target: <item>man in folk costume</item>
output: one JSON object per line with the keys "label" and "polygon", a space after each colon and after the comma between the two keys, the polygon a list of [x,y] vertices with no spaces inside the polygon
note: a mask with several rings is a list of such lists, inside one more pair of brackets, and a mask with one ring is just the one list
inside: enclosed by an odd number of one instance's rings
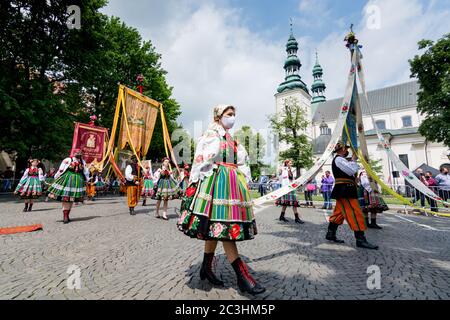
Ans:
{"label": "man in folk costume", "polygon": [[366,240],[364,232],[367,228],[364,216],[359,205],[357,192],[356,175],[360,167],[356,164],[357,155],[353,153],[351,160],[347,160],[349,153],[349,147],[342,142],[338,142],[335,147],[334,152],[336,155],[332,162],[332,171],[335,178],[335,185],[332,191],[331,198],[336,200],[336,205],[333,213],[329,219],[328,231],[326,235],[326,239],[337,243],[345,242],[336,238],[336,232],[339,225],[343,224],[345,218],[350,228],[354,231],[357,247],[372,249],[378,249],[378,246],[371,244]]}
{"label": "man in folk costume", "polygon": [[69,157],[63,160],[58,171],[55,175],[55,180],[48,190],[48,197],[62,202],[64,220],[64,224],[70,223],[70,212],[74,203],[83,202],[86,191],[86,183],[89,179],[89,171],[84,160],[82,158],[83,154],[81,150],[75,150],[73,157]]}
{"label": "man in folk costume", "polygon": [[89,200],[95,201],[96,191],[96,184],[98,181],[98,173],[96,169],[92,166],[90,169],[90,177],[88,181],[86,186],[86,190],[87,196]]}
{"label": "man in folk costume", "polygon": [[136,215],[134,210],[139,200],[139,166],[136,155],[133,155],[128,163],[125,170],[125,174],[127,194],[127,201],[129,209],[130,215]]}

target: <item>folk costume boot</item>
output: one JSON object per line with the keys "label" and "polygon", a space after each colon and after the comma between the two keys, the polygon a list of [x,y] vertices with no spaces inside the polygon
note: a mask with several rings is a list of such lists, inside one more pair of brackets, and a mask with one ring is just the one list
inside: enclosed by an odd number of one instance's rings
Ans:
{"label": "folk costume boot", "polygon": [[377,226],[376,219],[377,218],[371,218],[371,221],[369,225],[368,223],[368,228],[375,229],[382,229],[382,226],[381,228],[378,224]]}
{"label": "folk costume boot", "polygon": [[63,210],[63,223],[66,224],[70,222],[69,216],[70,210]]}
{"label": "folk costume boot", "polygon": [[25,208],[24,206],[23,212],[27,212],[28,210],[28,205],[30,204],[26,203],[25,204]]}
{"label": "folk costume boot", "polygon": [[330,221],[328,228],[328,230],[326,236],[326,240],[331,241],[337,243],[344,243],[344,241],[339,239],[337,239],[336,235],[337,229],[339,225],[335,223],[331,222]]}
{"label": "folk costume boot", "polygon": [[370,243],[366,240],[365,235],[363,231],[355,231],[354,234],[355,234],[356,242],[356,246],[359,247],[369,249],[377,250],[378,248],[378,246]]}
{"label": "folk costume boot", "polygon": [[31,212],[32,211],[33,203],[30,203],[28,207],[28,212]]}
{"label": "folk costume boot", "polygon": [[142,205],[142,206],[146,206],[146,199],[144,199]]}
{"label": "folk costume boot", "polygon": [[295,214],[295,223],[302,224],[306,223],[304,221],[300,219],[298,214]]}
{"label": "folk costume boot", "polygon": [[213,269],[213,264],[215,257],[214,258],[214,253],[204,253],[204,257],[200,271],[200,278],[203,280],[207,279],[211,284],[218,286],[223,286],[224,282],[218,279],[213,272],[212,267]]}
{"label": "folk costume boot", "polygon": [[235,272],[236,272],[238,285],[239,289],[243,292],[247,292],[253,295],[262,293],[266,291],[266,289],[257,283],[251,276],[248,271],[248,269],[244,262],[239,257],[231,264]]}
{"label": "folk costume boot", "polygon": [[289,222],[289,220],[285,218],[285,212],[281,212],[279,219],[279,221],[288,222]]}

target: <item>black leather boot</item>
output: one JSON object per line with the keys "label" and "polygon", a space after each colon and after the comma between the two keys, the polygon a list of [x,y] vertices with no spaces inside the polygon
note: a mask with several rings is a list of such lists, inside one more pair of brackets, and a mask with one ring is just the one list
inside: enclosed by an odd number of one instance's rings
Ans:
{"label": "black leather boot", "polygon": [[33,203],[30,203],[28,207],[28,212],[31,212],[32,211]]}
{"label": "black leather boot", "polygon": [[28,210],[28,203],[25,203],[25,208],[24,206],[23,212],[27,212]]}
{"label": "black leather boot", "polygon": [[332,222],[330,222],[328,228],[328,230],[326,236],[326,240],[331,241],[337,243],[344,243],[344,241],[339,239],[337,239],[336,235],[337,229],[339,225]]}
{"label": "black leather boot", "polygon": [[300,219],[298,214],[295,214],[295,223],[302,224],[306,223],[304,221]]}
{"label": "black leather boot", "polygon": [[211,284],[218,286],[223,286],[224,282],[218,279],[213,272],[212,267],[214,259],[214,253],[204,253],[204,257],[200,271],[200,278],[203,280],[207,279]]}
{"label": "black leather boot", "polygon": [[369,249],[377,250],[379,246],[369,243],[366,239],[363,231],[355,231],[354,234],[355,234],[356,242],[356,246],[359,247]]}
{"label": "black leather boot", "polygon": [[237,277],[238,285],[239,289],[243,292],[247,292],[253,295],[262,293],[266,291],[266,289],[257,283],[251,276],[248,271],[248,269],[244,262],[239,257],[231,264],[236,273]]}
{"label": "black leather boot", "polygon": [[382,229],[382,226],[381,228],[378,224],[377,226],[376,219],[377,218],[371,218],[371,222],[372,223],[368,224],[368,228],[375,229]]}
{"label": "black leather boot", "polygon": [[281,212],[279,219],[281,221],[285,222],[289,222],[289,220],[285,218],[285,212]]}
{"label": "black leather boot", "polygon": [[142,206],[146,206],[146,199],[144,199],[142,205]]}

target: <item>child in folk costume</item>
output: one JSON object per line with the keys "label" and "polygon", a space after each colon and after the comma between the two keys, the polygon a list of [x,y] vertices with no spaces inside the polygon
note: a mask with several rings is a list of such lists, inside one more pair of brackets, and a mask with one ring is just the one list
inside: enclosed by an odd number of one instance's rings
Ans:
{"label": "child in folk costume", "polygon": [[159,214],[160,205],[162,200],[164,201],[164,209],[162,219],[168,220],[167,216],[168,200],[178,199],[180,196],[180,190],[178,184],[173,175],[173,173],[170,169],[170,162],[169,158],[164,158],[163,161],[162,167],[157,170],[154,174],[154,179],[156,186],[156,192],[153,198],[157,200],[156,209],[156,218],[162,218]]}
{"label": "child in folk costume", "polygon": [[136,215],[134,210],[139,200],[139,184],[140,186],[139,177],[139,172],[140,170],[137,157],[133,155],[130,160],[129,160],[125,170],[125,179],[127,198],[127,202],[130,214],[131,215]]}
{"label": "child in folk costume", "polygon": [[228,259],[236,273],[240,290],[253,294],[261,293],[266,290],[254,280],[249,273],[246,265],[239,256],[236,242],[253,239],[257,232],[256,224],[248,184],[251,180],[251,176],[247,153],[243,146],[235,141],[227,131],[234,126],[235,108],[229,105],[221,105],[214,108],[214,121],[198,142],[190,178],[190,185],[187,189],[181,208],[181,216],[178,222],[179,229],[192,238],[196,238],[205,241],[204,256],[200,274],[201,279],[207,279],[211,284],[223,286],[224,282],[217,278],[212,269],[217,242],[221,241]]}
{"label": "child in folk costume", "polygon": [[64,224],[70,223],[70,212],[74,203],[83,202],[86,192],[85,184],[89,179],[89,169],[82,157],[83,155],[81,150],[75,150],[73,157],[69,157],[63,160],[58,171],[55,175],[55,182],[49,187],[48,194],[49,198],[62,202]]}
{"label": "child in folk costume", "polygon": [[[285,217],[285,213],[288,206],[293,208],[293,210],[295,217],[295,223],[301,224],[305,223],[299,217],[298,209],[297,209],[300,205],[296,194],[296,190],[294,190],[276,200],[275,204],[278,206],[282,206],[282,210],[279,219],[280,221],[289,222]],[[289,185],[293,180],[294,178],[292,170],[292,161],[288,159],[283,162],[284,166],[280,169],[279,174],[280,180],[282,187]]]}
{"label": "child in folk costume", "polygon": [[87,196],[89,200],[95,201],[96,191],[96,185],[98,181],[98,171],[93,167],[91,167],[90,172],[90,176],[88,182],[87,180],[86,189]]}
{"label": "child in folk costume", "polygon": [[377,213],[381,213],[384,211],[389,210],[387,206],[379,195],[378,190],[373,190],[370,184],[371,181],[367,174],[365,170],[362,170],[359,175],[359,179],[358,197],[361,208],[365,217],[366,223],[368,228],[375,229],[383,229],[376,222],[376,217]]}
{"label": "child in folk costume", "polygon": [[24,198],[25,206],[23,212],[28,212],[32,211],[33,203],[33,199],[39,198],[42,194],[42,182],[44,179],[43,171],[38,166],[40,162],[38,159],[29,160],[29,166],[25,171],[20,181],[15,190],[15,194],[18,194],[23,200]]}
{"label": "child in folk costume", "polygon": [[147,197],[152,198],[154,194],[154,184],[153,180],[154,178],[152,172],[150,161],[146,161],[144,165],[143,176],[143,185],[141,193],[141,195],[143,198],[143,204],[141,205],[145,206],[146,204],[146,199]]}
{"label": "child in folk costume", "polygon": [[180,177],[180,188],[183,195],[185,194],[188,184],[189,184],[190,172],[189,170],[190,168],[188,164],[184,164],[183,169],[181,172]]}
{"label": "child in folk costume", "polygon": [[98,172],[97,176],[97,180],[95,183],[95,187],[96,193],[99,197],[99,195],[104,195],[106,187],[103,176],[102,177],[102,172]]}

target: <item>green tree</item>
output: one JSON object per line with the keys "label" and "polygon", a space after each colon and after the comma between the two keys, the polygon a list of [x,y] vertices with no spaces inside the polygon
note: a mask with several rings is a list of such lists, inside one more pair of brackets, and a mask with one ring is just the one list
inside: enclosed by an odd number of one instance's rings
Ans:
{"label": "green tree", "polygon": [[266,143],[264,139],[259,132],[254,133],[250,126],[243,126],[235,132],[234,137],[237,141],[243,145],[247,152],[249,156],[250,162],[250,167],[252,174],[253,178],[257,177],[261,175],[261,170],[264,165],[262,159],[264,156]]}
{"label": "green tree", "polygon": [[[99,124],[110,128],[115,108],[119,82],[133,88],[137,74],[143,74],[145,78],[144,93],[163,104],[170,133],[177,127],[176,119],[180,113],[178,103],[171,97],[172,91],[165,79],[166,72],[160,66],[160,56],[150,42],[144,42],[136,30],[127,26],[117,18],[110,18],[98,11],[106,4],[106,0],[80,0],[74,2],[82,9],[81,29],[69,29],[66,24],[68,19],[67,7],[75,3],[71,0],[51,1],[29,0],[10,0],[1,2],[0,7],[0,149],[17,155],[17,170],[22,169],[28,157],[32,156],[52,160],[58,160],[69,152],[72,138],[74,121],[87,122],[89,113],[99,115]],[[164,153],[161,121],[158,117],[149,153],[154,157],[160,157]]]}
{"label": "green tree", "polygon": [[411,77],[415,77],[418,79],[421,89],[418,95],[418,111],[426,117],[419,127],[419,132],[430,141],[443,143],[450,147],[450,49],[450,34],[447,34],[436,42],[429,40],[423,40],[418,43],[420,50],[426,49],[424,53],[420,55],[416,55],[413,59],[409,61],[411,68]]}
{"label": "green tree", "polygon": [[284,100],[284,104],[281,112],[269,117],[272,129],[278,136],[280,142],[284,142],[288,145],[288,149],[279,153],[281,160],[287,159],[291,159],[298,175],[300,174],[300,168],[309,168],[313,163],[312,146],[305,133],[308,126],[305,110],[300,106],[298,100],[292,97]]}

